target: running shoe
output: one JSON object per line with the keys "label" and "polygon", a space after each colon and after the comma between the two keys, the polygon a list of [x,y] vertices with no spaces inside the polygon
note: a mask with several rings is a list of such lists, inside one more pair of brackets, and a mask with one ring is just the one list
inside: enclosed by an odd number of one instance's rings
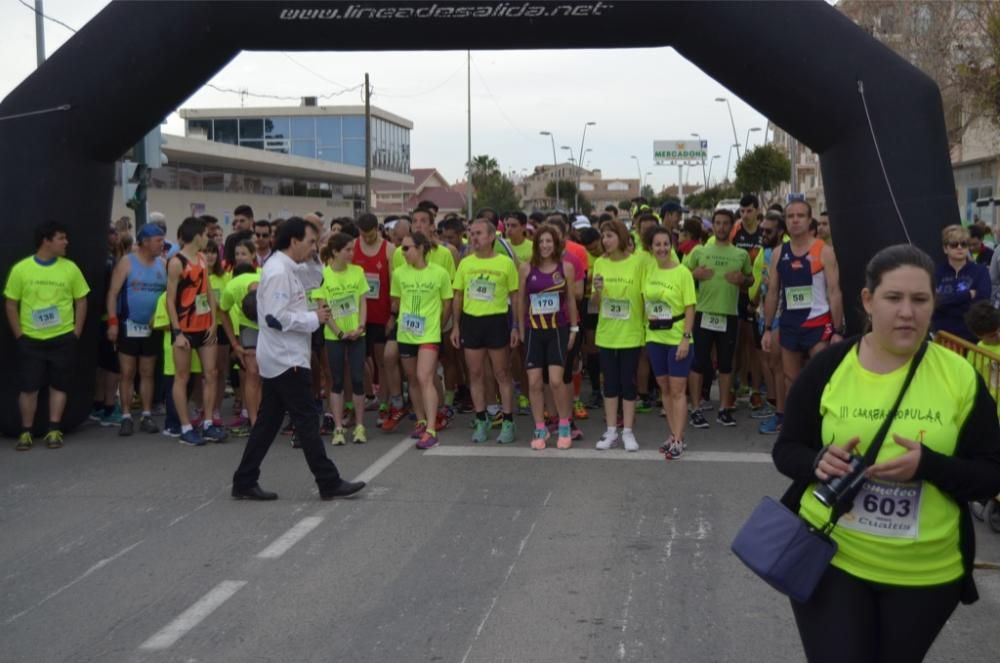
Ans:
{"label": "running shoe", "polygon": [[378,413],[375,428],[382,429],[384,423],[388,415],[389,410],[387,404],[380,404],[378,409]]}
{"label": "running shoe", "polygon": [[573,417],[576,419],[583,420],[589,418],[589,412],[587,408],[584,404],[580,399],[576,399],[573,406]]}
{"label": "running shoe", "polygon": [[287,424],[281,431],[281,435],[294,435],[294,426],[290,420]]}
{"label": "running shoe", "polygon": [[617,430],[613,431],[607,430],[601,437],[596,444],[596,449],[601,450],[610,450],[615,444],[617,442],[618,436]]}
{"label": "running shoe", "polygon": [[371,396],[366,396],[364,402],[364,411],[374,411],[380,408],[380,404],[378,398],[373,395]]}
{"label": "running shoe", "polygon": [[523,394],[518,394],[517,411],[518,416],[525,416],[530,415],[531,412],[529,399]]}
{"label": "running shoe", "polygon": [[438,444],[438,438],[436,434],[432,434],[424,430],[416,444],[416,448],[423,450],[427,450],[436,447]]}
{"label": "running shoe", "polygon": [[391,408],[388,412],[386,417],[383,422],[381,428],[383,431],[388,433],[394,431],[405,416],[404,410],[396,408]]}
{"label": "running shoe", "polygon": [[103,415],[99,424],[103,427],[111,427],[120,426],[122,419],[121,411],[116,407],[112,412]]}
{"label": "running shoe", "polygon": [[290,444],[291,448],[296,449],[302,449],[301,444],[297,436],[293,433],[290,439]]}
{"label": "running shoe", "polygon": [[708,398],[703,398],[702,402],[700,406],[701,411],[704,412],[712,411],[715,407],[713,402]]}
{"label": "running shoe", "polygon": [[515,442],[515,426],[513,420],[504,420],[501,426],[501,430],[496,441],[498,444],[510,444]]}
{"label": "running shoe", "polygon": [[546,428],[538,428],[536,427],[534,431],[533,438],[531,442],[531,448],[535,450],[542,450],[546,448],[546,443],[550,436],[550,434]]}
{"label": "running shoe", "polygon": [[342,446],[346,444],[346,431],[342,428],[336,428],[332,435],[331,444],[334,446]]}
{"label": "running shoe", "polygon": [[235,429],[240,427],[249,425],[249,419],[237,413],[230,422],[227,427],[231,429]]}
{"label": "running shoe", "polygon": [[336,426],[333,415],[329,413],[324,413],[322,423],[320,429],[320,435],[327,435],[335,432]]}
{"label": "running shoe", "polygon": [[352,435],[352,440],[354,444],[365,444],[367,441],[366,431],[364,426],[359,424],[354,429]]}
{"label": "running shoe", "polygon": [[673,441],[673,437],[672,436],[666,440],[662,445],[658,447],[658,451],[662,454],[669,459],[669,452],[670,446]]}
{"label": "running shoe", "polygon": [[100,423],[103,417],[104,411],[103,407],[98,407],[90,412],[88,419],[95,422]]}
{"label": "running shoe", "polygon": [[424,421],[418,421],[415,425],[413,431],[410,436],[410,438],[415,439],[420,439],[426,431],[427,427],[427,423]]}
{"label": "running shoe", "polygon": [[572,446],[572,438],[568,436],[564,437],[561,436],[557,438],[556,445],[558,449],[563,450],[570,449]]}
{"label": "running shoe", "polygon": [[479,444],[484,443],[488,441],[488,433],[490,426],[489,420],[484,420],[476,418],[478,419],[474,419],[474,431],[472,437],[472,442]]}
{"label": "running shoe", "polygon": [[751,391],[749,386],[739,386],[735,391],[735,400],[740,401],[748,401],[751,397]]}
{"label": "running shoe", "polygon": [[475,408],[470,396],[467,396],[460,399],[456,397],[454,402],[456,408],[460,414],[467,414],[475,412]]}
{"label": "running shoe", "polygon": [[754,419],[766,419],[774,415],[775,409],[770,404],[763,400],[762,403],[759,407],[751,409],[750,417]]}
{"label": "running shoe", "polygon": [[774,435],[779,433],[781,429],[781,424],[778,419],[777,415],[773,415],[761,422],[758,428],[758,433],[764,435]]}
{"label": "running shoe", "polygon": [[652,406],[648,398],[640,398],[636,400],[636,404],[635,408],[637,413],[647,413],[652,410]]}
{"label": "running shoe", "polygon": [[159,432],[159,428],[149,415],[146,416],[142,416],[139,423],[139,430],[144,433],[149,434],[155,434]]}
{"label": "running shoe", "polygon": [[248,425],[241,425],[243,426],[232,427],[228,429],[231,436],[238,438],[245,438],[249,437],[252,428]]}
{"label": "running shoe", "polygon": [[709,428],[709,424],[700,409],[696,409],[691,412],[689,418],[689,423],[691,427],[699,429],[705,429]]}
{"label": "running shoe", "polygon": [[448,406],[442,406],[438,411],[435,420],[435,430],[438,431],[446,429],[450,424],[455,415],[454,410]]}
{"label": "running shoe", "polygon": [[679,459],[682,455],[686,446],[683,440],[672,439],[668,451],[670,459],[674,460]]}
{"label": "running shoe", "polygon": [[575,423],[571,419],[570,426],[570,436],[571,440],[579,440],[583,438],[583,433],[581,429],[577,427]]}
{"label": "running shoe", "polygon": [[203,446],[206,444],[205,440],[197,428],[193,428],[186,432],[182,432],[178,439],[179,443],[189,446]]}
{"label": "running shoe", "polygon": [[30,450],[33,445],[33,439],[31,433],[27,431],[22,432],[18,439],[15,449],[18,451],[23,451]]}
{"label": "running shoe", "polygon": [[750,407],[752,411],[760,407],[764,404],[764,400],[760,393],[754,391],[750,396],[749,401]]}
{"label": "running shoe", "polygon": [[623,445],[626,451],[631,452],[638,451],[640,447],[636,439],[633,431],[629,430],[623,430],[621,437]]}
{"label": "running shoe", "polygon": [[207,428],[203,428],[202,435],[205,440],[215,443],[220,443],[225,442],[228,437],[228,432],[223,428],[215,425],[211,425]]}
{"label": "running shoe", "polygon": [[594,392],[586,403],[586,407],[589,409],[602,409],[604,406],[604,400],[602,394],[599,392]]}
{"label": "running shoe", "polygon": [[161,432],[162,435],[169,437],[175,438],[179,438],[182,434],[181,429],[178,425],[174,427],[165,427]]}
{"label": "running shoe", "polygon": [[64,445],[64,437],[62,431],[58,430],[50,430],[44,438],[47,448],[54,449],[62,448]]}
{"label": "running shoe", "polygon": [[725,427],[731,427],[736,426],[736,422],[732,415],[732,410],[720,408],[717,414],[717,423]]}
{"label": "running shoe", "polygon": [[132,417],[123,417],[119,429],[118,436],[132,436],[134,433],[135,425]]}
{"label": "running shoe", "polygon": [[353,407],[345,407],[343,418],[343,425],[346,427],[350,427],[354,426],[356,422],[356,418],[355,413]]}

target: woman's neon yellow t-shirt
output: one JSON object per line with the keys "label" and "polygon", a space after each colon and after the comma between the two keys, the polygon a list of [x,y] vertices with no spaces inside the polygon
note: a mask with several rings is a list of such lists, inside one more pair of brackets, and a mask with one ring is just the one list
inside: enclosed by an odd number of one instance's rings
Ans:
{"label": "woman's neon yellow t-shirt", "polygon": [[252,284],[260,282],[262,275],[258,272],[242,274],[231,279],[224,288],[220,300],[220,308],[228,313],[234,328],[234,332],[238,334],[241,328],[258,329],[258,325],[245,316],[242,309],[242,303],[249,291]]}
{"label": "woman's neon yellow t-shirt", "polygon": [[422,269],[417,269],[408,264],[393,270],[390,288],[391,297],[399,299],[400,305],[396,323],[397,329],[397,339],[399,343],[421,345],[441,342],[441,324],[444,302],[453,298],[453,292],[450,278],[446,271],[437,264],[429,264]]}
{"label": "woman's neon yellow t-shirt", "polygon": [[508,240],[508,242],[519,262],[525,263],[530,262],[533,250],[533,241],[525,238],[520,245],[515,245]]}
{"label": "woman's neon yellow t-shirt", "polygon": [[[334,272],[330,265],[323,268],[323,283],[318,290],[327,302],[331,312],[331,316],[338,329],[346,333],[353,331],[360,326],[360,313],[361,299],[368,293],[368,283],[363,270],[360,266],[351,264],[342,272]],[[334,341],[338,339],[329,326],[324,325],[324,339]]]}
{"label": "woman's neon yellow t-shirt", "polygon": [[[668,345],[679,345],[682,339],[685,321],[685,309],[696,304],[696,291],[693,277],[688,269],[678,264],[669,269],[663,269],[656,264],[646,270],[642,288],[647,325],[645,333],[646,342],[651,342]],[[670,319],[674,322],[670,329],[658,330],[650,330],[648,322],[654,319]]]}
{"label": "woman's neon yellow t-shirt", "polygon": [[53,263],[46,265],[40,264],[33,255],[15,264],[10,273],[4,291],[4,297],[18,301],[20,326],[25,336],[37,340],[45,340],[65,335],[74,331],[75,323],[75,300],[85,297],[90,289],[81,271],[73,261],[58,256]]}
{"label": "woman's neon yellow t-shirt", "polygon": [[463,314],[479,317],[507,313],[509,308],[508,299],[509,293],[517,291],[519,286],[518,273],[513,261],[505,255],[495,255],[489,258],[482,258],[470,253],[460,262],[453,280],[453,289],[463,292],[462,310]]}
{"label": "woman's neon yellow t-shirt", "polygon": [[226,286],[233,278],[231,272],[224,272],[222,275],[210,274],[209,279],[210,288],[213,292],[217,305],[221,300],[222,293]]}
{"label": "woman's neon yellow t-shirt", "polygon": [[602,277],[603,287],[600,297],[596,335],[596,344],[600,347],[614,349],[641,347],[644,341],[645,318],[642,299],[643,261],[639,256],[631,255],[617,261],[604,257],[599,258],[594,265],[594,275]]}
{"label": "woman's neon yellow t-shirt", "polygon": [[[870,481],[855,500],[853,510],[841,517],[832,535],[839,548],[831,564],[859,578],[889,585],[920,586],[948,583],[964,575],[959,540],[960,508],[952,497],[927,481],[895,482]],[[962,357],[936,344],[930,344],[875,460],[882,463],[903,455],[907,450],[893,441],[893,434],[922,443],[927,448],[950,457],[954,454],[961,429],[972,408],[977,387],[975,371]],[[855,452],[863,455],[899,394],[911,362],[883,376],[862,367],[855,346],[835,370],[823,392],[819,406],[822,422],[822,443],[843,445],[855,436],[861,440]],[[830,511],[812,495],[818,484],[812,483],[800,501],[800,514],[813,525],[822,526],[829,520]]]}

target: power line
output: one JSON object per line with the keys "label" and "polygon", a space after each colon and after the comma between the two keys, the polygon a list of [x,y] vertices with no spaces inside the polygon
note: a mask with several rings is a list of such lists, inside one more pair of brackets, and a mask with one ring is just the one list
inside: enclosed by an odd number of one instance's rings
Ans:
{"label": "power line", "polygon": [[381,96],[389,98],[406,99],[420,97],[431,93],[439,89],[448,83],[459,73],[465,69],[465,65],[462,64],[446,78],[439,83],[429,88],[424,88],[419,92],[411,94],[401,94],[381,93]]}
{"label": "power line", "polygon": [[[266,99],[289,101],[300,101],[302,97],[298,96],[275,95],[262,93],[254,93],[247,90],[243,90],[223,87],[210,83],[205,86],[220,92],[236,94],[242,96]],[[327,99],[337,97],[363,88],[363,83],[359,85],[316,97],[319,99]]]}
{"label": "power line", "polygon": [[25,0],[18,0],[19,3],[43,18],[61,26],[73,33],[78,31],[60,20],[59,20],[40,12],[32,5]]}
{"label": "power line", "polygon": [[326,82],[344,89],[348,87],[334,80],[332,80],[319,73],[295,59],[291,57],[288,53],[282,52],[281,54],[290,61],[297,66],[320,79]]}

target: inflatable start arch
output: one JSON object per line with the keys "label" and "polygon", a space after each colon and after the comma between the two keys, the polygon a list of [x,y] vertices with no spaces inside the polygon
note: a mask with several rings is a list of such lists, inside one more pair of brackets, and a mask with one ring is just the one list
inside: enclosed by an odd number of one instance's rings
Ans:
{"label": "inflatable start arch", "polygon": [[[114,179],[113,164],[127,150],[248,45],[255,50],[378,50],[607,48],[670,46],[820,155],[828,206],[835,226],[846,310],[854,312],[866,262],[880,246],[906,241],[888,183],[913,241],[936,256],[940,226],[959,221],[940,95],[935,83],[822,0],[796,2],[540,1],[398,1],[268,0],[136,1],[114,0],[0,103],[0,179],[6,226],[0,238],[0,270],[5,276],[15,261],[32,252],[31,228],[42,219],[57,219],[70,227],[71,254],[95,290],[64,423],[70,427],[86,419],[94,378],[101,285]],[[0,349],[5,360],[0,366],[0,427],[5,433],[17,432],[15,345],[7,325],[2,325]],[[731,35],[757,34],[753,48],[733,49]],[[862,82],[872,126],[867,120],[858,85]],[[878,140],[888,182],[879,161],[872,135]]]}

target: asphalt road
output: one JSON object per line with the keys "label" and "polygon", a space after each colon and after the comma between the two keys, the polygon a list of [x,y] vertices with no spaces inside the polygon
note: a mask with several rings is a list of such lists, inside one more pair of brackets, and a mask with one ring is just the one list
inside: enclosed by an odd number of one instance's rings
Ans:
{"label": "asphalt road", "polygon": [[[760,436],[744,411],[737,428],[689,432],[689,453],[680,461],[666,462],[654,451],[664,436],[665,422],[654,414],[640,415],[637,433],[642,452],[592,450],[601,426],[593,419],[583,424],[587,437],[570,452],[528,450],[529,419],[521,416],[518,445],[471,445],[466,415],[442,435],[442,446],[426,454],[413,449],[400,435],[372,434],[370,444],[331,449],[345,477],[370,477],[370,486],[356,499],[321,503],[300,452],[279,437],[265,462],[261,484],[281,495],[275,503],[240,502],[229,499],[230,478],[242,451],[242,441],[190,449],[160,435],[118,439],[115,430],[89,426],[69,436],[64,450],[0,451],[0,662],[127,661],[237,662],[258,661],[446,662],[799,661],[803,658],[787,601],[754,577],[728,550],[732,537],[763,494],[779,495],[787,483],[769,463],[770,438]],[[958,609],[927,659],[934,661],[996,661],[1000,640],[1000,571],[979,571],[980,603]],[[980,559],[1000,562],[1000,537],[978,524]]]}

